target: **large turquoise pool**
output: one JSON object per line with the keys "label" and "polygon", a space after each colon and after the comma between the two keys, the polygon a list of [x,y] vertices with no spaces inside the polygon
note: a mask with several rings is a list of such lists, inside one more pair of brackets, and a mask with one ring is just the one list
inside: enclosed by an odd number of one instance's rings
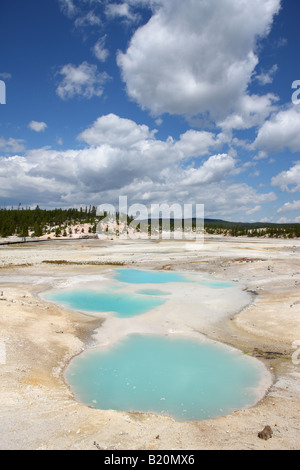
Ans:
{"label": "large turquoise pool", "polygon": [[110,409],[124,411],[152,412],[171,416],[177,420],[197,420],[208,419],[227,414],[235,410],[254,404],[257,399],[255,389],[260,383],[262,372],[254,360],[236,351],[217,344],[203,343],[193,339],[145,335],[132,335],[105,350],[90,350],[76,357],[67,369],[66,378],[78,400],[99,409]]}

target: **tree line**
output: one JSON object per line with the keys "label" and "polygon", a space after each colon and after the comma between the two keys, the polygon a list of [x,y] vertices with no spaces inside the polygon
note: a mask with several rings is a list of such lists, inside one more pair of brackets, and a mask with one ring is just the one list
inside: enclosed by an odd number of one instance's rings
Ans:
{"label": "tree line", "polygon": [[93,225],[96,223],[96,206],[77,209],[73,208],[65,209],[58,209],[48,210],[42,209],[37,205],[35,209],[27,208],[23,208],[19,205],[17,209],[13,208],[8,209],[6,208],[0,209],[0,236],[4,238],[14,235],[22,237],[28,237],[30,233],[35,237],[39,237],[46,233],[52,227],[56,227],[57,233],[62,230],[65,230],[67,224],[80,224],[87,223]]}
{"label": "tree line", "polygon": [[[104,213],[102,217],[97,216],[97,211],[95,206],[87,206],[79,209],[75,208],[62,209],[58,208],[50,210],[42,209],[37,205],[34,209],[28,208],[23,208],[20,203],[17,208],[4,208],[0,209],[0,237],[4,238],[15,235],[25,238],[31,235],[37,238],[54,230],[57,236],[70,234],[71,230],[68,226],[79,224],[89,224],[90,227],[89,232],[96,232],[96,227],[99,221],[110,214]],[[283,238],[291,238],[300,237],[300,224],[245,223],[238,223],[212,219],[205,219],[204,224],[206,234],[213,234],[238,237],[260,237]],[[174,220],[170,220],[170,231],[174,230]],[[116,219],[117,225],[121,220],[120,214],[116,213]],[[133,217],[127,216],[127,224],[133,221]],[[192,220],[192,228],[196,228],[196,220]],[[151,221],[148,221],[148,231],[151,232]],[[161,229],[162,222],[160,219],[159,228]],[[139,224],[136,229],[139,231]],[[184,226],[184,220],[181,225]]]}

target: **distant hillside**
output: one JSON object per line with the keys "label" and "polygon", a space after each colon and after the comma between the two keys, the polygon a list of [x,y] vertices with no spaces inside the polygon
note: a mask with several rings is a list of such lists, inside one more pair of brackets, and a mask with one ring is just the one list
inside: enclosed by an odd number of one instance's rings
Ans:
{"label": "distant hillside", "polygon": [[213,234],[221,234],[235,236],[241,236],[256,237],[258,236],[291,238],[300,237],[300,224],[295,223],[281,224],[261,222],[250,223],[246,222],[232,222],[215,219],[205,219],[204,223],[206,232]]}

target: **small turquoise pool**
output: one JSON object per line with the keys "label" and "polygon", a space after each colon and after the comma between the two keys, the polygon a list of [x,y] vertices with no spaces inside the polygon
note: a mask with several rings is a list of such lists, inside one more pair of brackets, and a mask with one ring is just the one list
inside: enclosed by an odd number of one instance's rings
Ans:
{"label": "small turquoise pool", "polygon": [[214,418],[254,404],[257,400],[255,389],[261,381],[262,372],[254,360],[237,351],[218,344],[202,343],[194,339],[141,335],[132,335],[105,350],[90,350],[76,357],[71,363],[66,372],[66,378],[78,401],[97,408],[124,411],[152,412],[170,416],[180,421],[193,421]]}
{"label": "small turquoise pool", "polygon": [[235,284],[232,282],[218,280],[208,281],[198,280],[192,279],[182,273],[166,271],[146,271],[134,269],[118,269],[115,273],[114,278],[118,281],[125,283],[136,284],[153,284],[176,283],[194,283],[196,282],[201,285],[213,288],[226,288],[233,287]]}
{"label": "small turquoise pool", "polygon": [[111,292],[107,292],[91,290],[64,290],[61,291],[49,293],[44,296],[45,300],[61,304],[69,308],[76,310],[88,312],[112,312],[119,317],[131,317],[145,313],[165,303],[165,300],[156,296],[147,296],[131,294],[115,291]]}

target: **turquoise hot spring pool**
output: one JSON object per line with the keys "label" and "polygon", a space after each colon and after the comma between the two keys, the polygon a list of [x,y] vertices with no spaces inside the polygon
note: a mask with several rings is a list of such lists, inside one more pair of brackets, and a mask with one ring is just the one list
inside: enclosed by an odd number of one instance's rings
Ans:
{"label": "turquoise hot spring pool", "polygon": [[72,309],[89,312],[111,312],[120,317],[129,317],[139,315],[147,312],[165,303],[168,293],[157,289],[142,289],[135,293],[127,293],[120,290],[123,283],[128,284],[158,284],[190,282],[188,278],[180,274],[168,272],[152,271],[145,271],[130,269],[121,269],[115,271],[113,278],[114,282],[114,287],[109,290],[96,289],[65,289],[46,293],[44,297],[46,300],[58,303]]}
{"label": "turquoise hot spring pool", "polygon": [[170,416],[179,421],[191,421],[209,419],[230,413],[235,410],[254,404],[256,400],[256,389],[261,379],[261,370],[256,364],[239,352],[230,350],[220,345],[203,343],[189,338],[179,338],[145,335],[130,335],[115,345],[103,350],[91,350],[76,357],[71,363],[66,373],[66,378],[77,400],[99,409],[126,411],[151,412]]}
{"label": "turquoise hot spring pool", "polygon": [[[44,297],[47,301],[51,301],[75,310],[90,312],[111,312],[120,317],[127,317],[139,315],[147,312],[165,303],[168,292],[155,288],[158,285],[165,285],[169,283],[185,283],[196,282],[183,274],[171,272],[153,271],[146,271],[131,269],[119,269],[115,271],[113,278],[115,282],[114,288],[109,290],[96,289],[65,289],[46,293]],[[134,293],[129,294],[120,290],[123,284],[134,284],[136,285],[145,284],[154,286],[153,288],[141,289]],[[213,288],[228,288],[233,286],[233,283],[222,281],[203,281],[198,281],[201,285]]]}
{"label": "turquoise hot spring pool", "polygon": [[[129,411],[152,412],[171,416],[177,420],[199,420],[213,418],[253,404],[257,401],[257,391],[261,383],[263,371],[261,365],[258,361],[218,343],[202,342],[191,337],[184,337],[144,334],[130,334],[115,343],[104,348],[87,350],[72,360],[66,372],[66,378],[77,400],[97,408]],[[225,289],[235,286],[230,282],[198,279],[178,272],[146,271],[131,269],[116,269],[112,277],[112,285],[110,289],[74,289],[54,291],[43,295],[46,299],[76,310],[90,312],[108,312],[114,317],[122,319],[138,316],[167,303],[171,293],[167,288],[176,283],[180,284],[179,289],[184,289],[184,285],[191,282],[214,289]],[[126,291],[126,285],[137,286],[133,293]]]}

